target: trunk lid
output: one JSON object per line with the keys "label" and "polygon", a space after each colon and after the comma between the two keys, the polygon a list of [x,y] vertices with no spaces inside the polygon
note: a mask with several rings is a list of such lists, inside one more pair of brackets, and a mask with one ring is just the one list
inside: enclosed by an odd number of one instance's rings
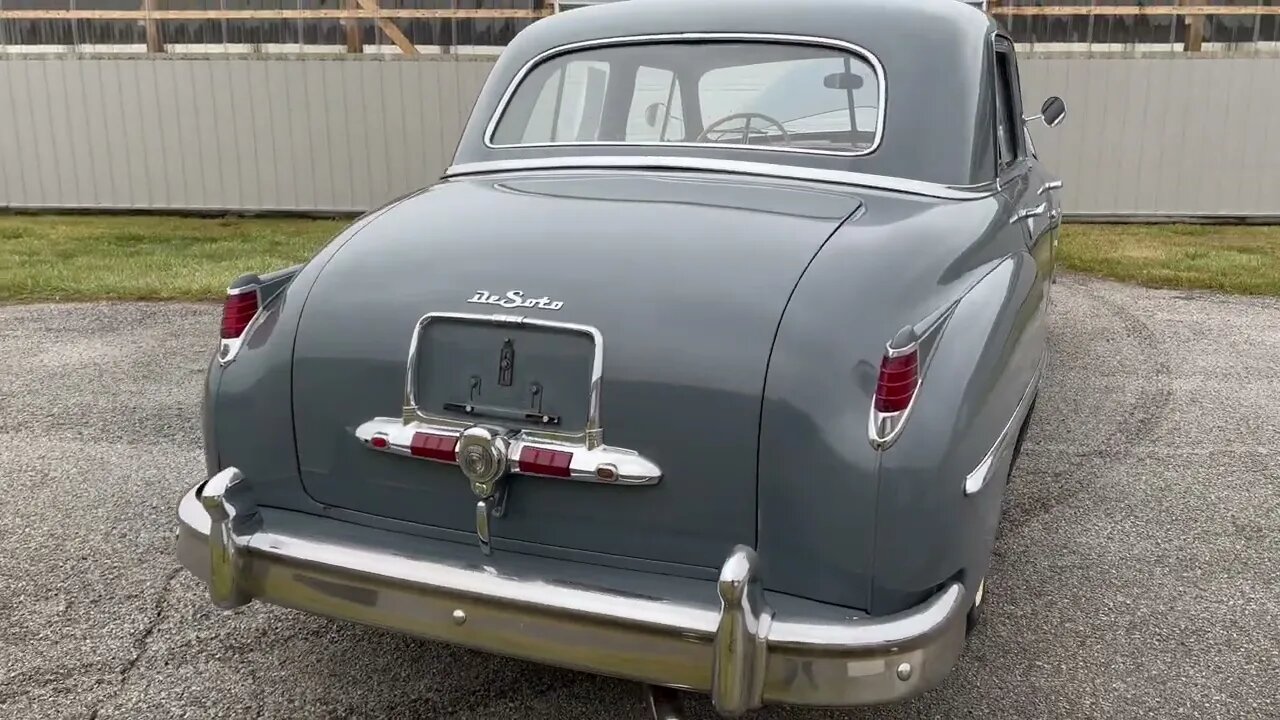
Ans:
{"label": "trunk lid", "polygon": [[[303,484],[321,504],[433,527],[474,542],[477,499],[459,467],[369,450],[354,433],[372,418],[402,416],[411,342],[420,319],[429,313],[505,314],[595,328],[603,345],[598,413],[605,445],[636,451],[662,469],[660,482],[642,487],[511,475],[505,514],[491,524],[495,547],[529,544],[702,567],[718,567],[734,543],[756,543],[756,469],[762,389],[773,339],[789,295],[811,258],[840,223],[861,205],[856,195],[782,182],[623,172],[608,174],[512,176],[447,181],[405,202],[371,224],[331,259],[308,296],[298,332],[294,360],[294,422]],[[485,418],[508,428],[537,429],[543,415],[556,416],[563,431],[581,431],[588,422],[594,342],[589,334],[539,327],[506,327],[463,320],[436,322],[423,331],[414,365],[416,402],[426,410],[467,421],[464,406],[472,402],[505,412],[534,407],[535,415]],[[541,389],[540,407],[530,395],[535,382]]]}

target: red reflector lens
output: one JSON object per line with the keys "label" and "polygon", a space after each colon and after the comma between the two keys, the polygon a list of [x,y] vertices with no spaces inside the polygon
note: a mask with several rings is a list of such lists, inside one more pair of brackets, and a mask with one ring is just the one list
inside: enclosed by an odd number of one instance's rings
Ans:
{"label": "red reflector lens", "polygon": [[388,447],[389,443],[388,438],[384,436],[379,435],[377,436],[373,436],[370,441],[371,446],[378,449],[384,449]]}
{"label": "red reflector lens", "polygon": [[225,300],[221,324],[221,339],[232,339],[240,337],[259,310],[257,290],[228,294]]}
{"label": "red reflector lens", "polygon": [[453,436],[422,433],[415,433],[411,442],[410,451],[413,456],[451,463],[456,462],[455,447],[458,439]]}
{"label": "red reflector lens", "polygon": [[541,449],[532,447],[523,447],[519,457],[518,465],[520,472],[525,473],[565,478],[569,478],[571,474],[570,465],[572,458],[572,452]]}
{"label": "red reflector lens", "polygon": [[885,357],[882,361],[875,396],[875,410],[884,413],[900,412],[907,409],[915,393],[918,383],[918,351],[913,349],[909,353],[895,357]]}

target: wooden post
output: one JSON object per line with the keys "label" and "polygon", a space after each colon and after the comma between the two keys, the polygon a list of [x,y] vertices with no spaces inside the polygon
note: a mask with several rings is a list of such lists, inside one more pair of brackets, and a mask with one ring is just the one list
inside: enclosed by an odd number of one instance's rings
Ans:
{"label": "wooden post", "polygon": [[[1204,35],[1205,16],[1198,14],[1185,17],[1187,28],[1183,49],[1187,52],[1201,52]],[[1203,4],[1202,0],[1180,0],[1179,5],[1196,6]]]}
{"label": "wooden post", "polygon": [[[450,19],[445,21],[445,26],[448,31],[448,35],[447,40],[441,42],[441,53],[444,55],[451,55],[453,48],[453,44],[456,38],[456,20]],[[456,9],[456,0],[450,0],[450,9]]]}
{"label": "wooden post", "polygon": [[143,0],[142,9],[148,13],[145,22],[147,53],[161,53],[165,52],[164,44],[159,22],[149,14],[163,8],[160,6],[161,0]]}
{"label": "wooden post", "polygon": [[[403,33],[393,21],[379,16],[376,20],[379,27],[405,55],[419,55],[416,48]],[[380,9],[377,0],[356,0],[364,10],[376,11]]]}
{"label": "wooden post", "polygon": [[[358,18],[348,18],[343,20],[346,32],[346,49],[349,54],[363,54],[363,40],[360,30]],[[357,0],[346,0],[345,5],[346,9],[351,10],[357,10]]]}

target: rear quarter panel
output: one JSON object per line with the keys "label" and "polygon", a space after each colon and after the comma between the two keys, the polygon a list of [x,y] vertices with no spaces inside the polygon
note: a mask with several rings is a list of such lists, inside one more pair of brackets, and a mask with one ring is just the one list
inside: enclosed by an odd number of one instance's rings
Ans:
{"label": "rear quarter panel", "polygon": [[[768,589],[884,614],[903,609],[923,600],[937,585],[985,564],[999,511],[1000,486],[977,500],[963,495],[964,475],[980,462],[1011,415],[1037,361],[1043,341],[1042,319],[1032,293],[1036,268],[1017,226],[1007,225],[1008,200],[1001,195],[961,202],[867,193],[864,214],[838,231],[814,260],[797,287],[779,327],[763,397],[759,471],[759,548]],[[920,394],[904,432],[888,450],[878,453],[868,441],[867,426],[879,365],[886,343],[903,327],[951,313],[923,345],[930,349]]]}
{"label": "rear quarter panel", "polygon": [[992,480],[974,495],[964,495],[964,478],[983,460],[1009,422],[1037,370],[1043,353],[1044,339],[1035,261],[1027,253],[1015,253],[999,263],[965,294],[943,326],[926,366],[916,405],[901,437],[880,458],[872,608],[887,612],[919,602],[936,585],[950,578],[960,579],[971,593],[987,571],[1001,511],[1008,460],[992,472]]}

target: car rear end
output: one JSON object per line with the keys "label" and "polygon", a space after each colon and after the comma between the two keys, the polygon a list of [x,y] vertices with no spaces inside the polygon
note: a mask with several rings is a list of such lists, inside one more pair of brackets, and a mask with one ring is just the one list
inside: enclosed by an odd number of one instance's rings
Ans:
{"label": "car rear end", "polygon": [[[913,401],[938,336],[925,320],[985,270],[981,256],[957,263],[965,226],[991,210],[994,200],[969,206],[923,193],[869,190],[829,180],[834,163],[872,154],[884,140],[885,82],[877,60],[851,42],[754,40],[734,33],[711,42],[671,43],[656,50],[631,41],[608,41],[577,70],[533,67],[528,99],[492,80],[477,108],[509,103],[525,125],[472,120],[458,156],[476,157],[479,147],[535,156],[529,168],[471,163],[440,183],[362,217],[304,266],[232,282],[206,387],[205,436],[209,476],[186,492],[178,507],[178,556],[223,608],[261,601],[525,659],[708,694],[719,712],[731,717],[768,703],[844,707],[909,698],[938,684],[959,656],[973,592],[950,551],[927,558],[907,547],[894,587],[881,587],[883,477],[887,438]],[[577,93],[574,138],[592,146],[592,133],[640,131],[663,141],[673,121],[677,69],[714,70],[728,62],[714,116],[728,138],[671,143],[671,156],[647,164],[635,146],[604,164],[575,168],[573,152],[557,155],[561,113],[538,122],[539,108]],[[735,97],[751,97],[763,47],[775,80],[799,62],[824,96],[841,102],[840,122],[785,127],[786,96],[733,125]],[[631,98],[611,110],[599,64],[612,53],[634,73],[646,51],[650,62],[678,63],[656,93],[658,110],[626,119]],[[952,437],[944,430],[931,443],[896,449],[923,473],[954,460]],[[691,146],[708,145],[701,163],[679,166]],[[733,152],[747,161],[714,163]]]}

